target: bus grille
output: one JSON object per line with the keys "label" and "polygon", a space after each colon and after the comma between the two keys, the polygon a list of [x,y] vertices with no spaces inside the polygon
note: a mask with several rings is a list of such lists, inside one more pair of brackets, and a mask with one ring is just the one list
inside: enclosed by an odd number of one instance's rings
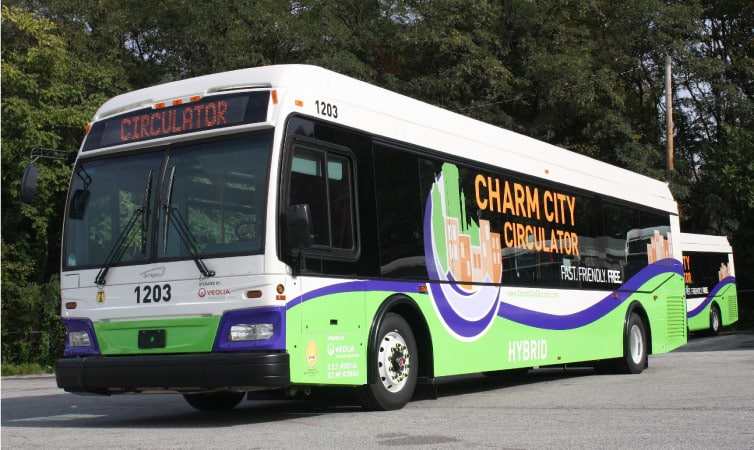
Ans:
{"label": "bus grille", "polygon": [[669,343],[676,342],[676,340],[685,340],[686,336],[686,315],[684,299],[683,297],[671,296],[667,296],[667,338]]}
{"label": "bus grille", "polygon": [[738,320],[739,316],[738,315],[738,304],[736,295],[727,296],[728,308],[729,317],[728,318],[730,322],[734,322]]}

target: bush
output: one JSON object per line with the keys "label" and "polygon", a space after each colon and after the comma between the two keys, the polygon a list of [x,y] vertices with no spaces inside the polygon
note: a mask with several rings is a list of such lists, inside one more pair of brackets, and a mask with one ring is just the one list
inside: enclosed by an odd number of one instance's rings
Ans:
{"label": "bush", "polygon": [[2,363],[1,371],[1,375],[4,376],[30,375],[45,374],[49,374],[54,372],[54,366],[42,366],[36,363],[14,364],[10,364]]}

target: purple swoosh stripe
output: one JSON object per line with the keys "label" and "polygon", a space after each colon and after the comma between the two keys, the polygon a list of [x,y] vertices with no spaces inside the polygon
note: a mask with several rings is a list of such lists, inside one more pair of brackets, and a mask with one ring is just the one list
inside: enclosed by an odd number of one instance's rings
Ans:
{"label": "purple swoosh stripe", "polygon": [[[619,306],[634,292],[652,278],[663,275],[680,274],[677,270],[668,270],[668,263],[676,261],[667,259],[646,267],[633,277],[618,290],[608,295],[594,305],[582,311],[569,315],[556,315],[534,311],[501,302],[499,308],[493,308],[481,320],[471,321],[463,319],[453,313],[447,314],[450,310],[450,306],[442,293],[440,285],[434,282],[429,285],[438,308],[450,327],[461,336],[472,337],[477,335],[486,328],[497,309],[497,315],[504,318],[526,325],[544,329],[561,330],[576,328],[589,324],[606,315]],[[415,282],[365,280],[346,282],[328,286],[308,292],[288,302],[285,309],[290,309],[308,300],[328,295],[349,292],[379,291],[392,292],[418,292],[418,287],[423,283]],[[614,294],[619,297],[614,299]],[[680,266],[680,263],[672,265]]]}
{"label": "purple swoosh stripe", "polygon": [[617,290],[611,293],[589,308],[570,315],[556,315],[528,310],[503,302],[501,303],[498,316],[526,325],[543,329],[562,330],[577,328],[592,323],[608,314],[622,304],[634,291],[638,291],[645,283],[656,277],[665,275],[669,277],[673,274],[682,274],[682,265],[675,260],[671,259],[665,259],[645,267]]}
{"label": "purple swoosh stripe", "polygon": [[703,311],[706,307],[718,293],[721,290],[725,287],[731,284],[735,284],[735,277],[726,277],[717,284],[710,293],[706,296],[704,301],[698,306],[692,310],[687,313],[687,317],[690,318],[694,317]]}
{"label": "purple swoosh stripe", "polygon": [[423,286],[425,283],[417,282],[389,281],[374,280],[364,280],[360,281],[353,281],[340,283],[313,290],[293,299],[287,303],[286,309],[290,309],[306,301],[325,296],[335,294],[351,292],[362,292],[377,291],[396,292],[403,293],[407,292],[420,293],[417,286]]}
{"label": "purple swoosh stripe", "polygon": [[471,297],[475,292],[469,292],[461,288],[461,284],[456,281],[451,272],[446,273],[446,279],[450,282],[449,286],[452,288],[455,293],[463,297]]}
{"label": "purple swoosh stripe", "polygon": [[490,324],[498,309],[500,290],[497,290],[497,297],[489,310],[484,317],[473,321],[462,318],[453,311],[444,294],[443,294],[441,285],[437,283],[433,283],[429,286],[432,293],[432,297],[446,324],[457,334],[463,337],[468,338],[474,337],[480,335]]}

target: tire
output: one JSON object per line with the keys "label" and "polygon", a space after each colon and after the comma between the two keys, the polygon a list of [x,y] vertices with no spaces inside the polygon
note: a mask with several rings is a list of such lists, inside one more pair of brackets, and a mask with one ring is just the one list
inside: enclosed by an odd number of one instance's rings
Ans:
{"label": "tire", "polygon": [[230,410],[237,406],[245,396],[245,392],[215,392],[211,393],[183,394],[184,398],[191,406],[200,411],[223,411]]}
{"label": "tire", "polygon": [[638,374],[642,372],[647,365],[647,336],[645,324],[639,315],[635,313],[631,313],[624,331],[624,351],[623,364],[624,373],[633,374]]}
{"label": "tire", "polygon": [[719,309],[717,305],[713,305],[710,309],[710,323],[709,334],[716,337],[719,333],[721,328],[721,314]]}
{"label": "tire", "polygon": [[406,321],[400,315],[393,313],[388,313],[384,317],[380,325],[369,354],[368,369],[374,382],[361,387],[359,394],[360,399],[366,408],[377,410],[394,410],[399,409],[406,405],[413,395],[418,377],[418,355],[416,342],[412,330]]}

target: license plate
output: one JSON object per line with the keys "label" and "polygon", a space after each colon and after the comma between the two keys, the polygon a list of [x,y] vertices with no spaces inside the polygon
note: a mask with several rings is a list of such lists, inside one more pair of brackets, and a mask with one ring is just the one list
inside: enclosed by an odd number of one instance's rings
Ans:
{"label": "license plate", "polygon": [[164,348],[166,345],[166,330],[162,329],[158,329],[156,330],[139,330],[138,339],[138,348],[143,349]]}

